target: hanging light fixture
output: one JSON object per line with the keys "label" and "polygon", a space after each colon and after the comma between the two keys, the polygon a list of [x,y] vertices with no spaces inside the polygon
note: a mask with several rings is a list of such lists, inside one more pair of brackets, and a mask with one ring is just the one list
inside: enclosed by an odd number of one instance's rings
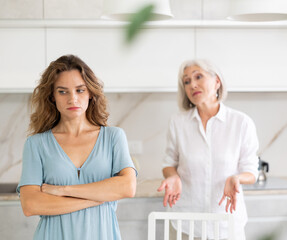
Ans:
{"label": "hanging light fixture", "polygon": [[228,20],[243,21],[274,21],[287,20],[287,0],[230,0],[230,16],[227,17]]}
{"label": "hanging light fixture", "polygon": [[132,15],[140,8],[147,5],[153,5],[154,7],[151,18],[151,20],[166,20],[172,18],[173,16],[170,9],[169,0],[104,0],[103,3],[103,16],[101,17],[116,20],[122,20],[124,21],[130,18],[131,14]]}

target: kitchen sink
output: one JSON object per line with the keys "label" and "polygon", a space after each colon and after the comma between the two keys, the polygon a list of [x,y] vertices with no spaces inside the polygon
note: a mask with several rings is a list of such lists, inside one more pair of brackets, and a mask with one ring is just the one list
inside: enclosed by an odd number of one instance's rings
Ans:
{"label": "kitchen sink", "polygon": [[16,183],[0,183],[0,194],[15,193],[16,193],[16,188],[18,184]]}

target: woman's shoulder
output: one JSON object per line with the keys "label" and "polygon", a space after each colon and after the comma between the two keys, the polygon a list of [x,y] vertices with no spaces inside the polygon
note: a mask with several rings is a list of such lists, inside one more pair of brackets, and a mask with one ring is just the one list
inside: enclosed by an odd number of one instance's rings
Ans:
{"label": "woman's shoulder", "polygon": [[107,142],[113,145],[118,142],[126,141],[127,138],[125,133],[123,129],[119,127],[111,126],[104,126],[101,131],[103,132],[101,133],[105,142],[107,143]]}
{"label": "woman's shoulder", "polygon": [[41,133],[37,133],[28,137],[26,141],[35,144],[42,142],[46,140],[51,130],[49,130]]}
{"label": "woman's shoulder", "polygon": [[104,128],[105,135],[106,134],[113,136],[119,135],[121,134],[125,134],[124,130],[122,128],[114,126],[106,126],[102,127]]}
{"label": "woman's shoulder", "polygon": [[236,121],[245,122],[252,122],[253,124],[253,121],[251,117],[247,114],[244,112],[230,107],[224,106],[226,110],[226,114],[228,118],[229,119],[233,121],[238,120]]}

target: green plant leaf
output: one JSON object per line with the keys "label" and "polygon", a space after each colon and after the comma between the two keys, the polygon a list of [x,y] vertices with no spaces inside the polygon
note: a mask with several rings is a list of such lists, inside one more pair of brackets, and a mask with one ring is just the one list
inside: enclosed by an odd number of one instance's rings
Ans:
{"label": "green plant leaf", "polygon": [[132,15],[126,28],[126,41],[127,43],[131,43],[135,38],[136,36],[140,31],[143,24],[148,21],[152,18],[152,12],[154,8],[154,5],[152,4],[148,4],[150,5],[146,5],[138,10],[136,13]]}
{"label": "green plant leaf", "polygon": [[277,235],[277,232],[272,232],[272,233],[266,236],[260,238],[259,240],[275,240]]}

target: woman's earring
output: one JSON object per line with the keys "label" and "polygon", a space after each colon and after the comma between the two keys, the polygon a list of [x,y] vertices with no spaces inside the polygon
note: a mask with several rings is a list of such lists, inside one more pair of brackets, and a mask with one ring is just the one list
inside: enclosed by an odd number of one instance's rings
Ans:
{"label": "woman's earring", "polygon": [[218,100],[219,96],[219,88],[216,93],[216,97]]}

